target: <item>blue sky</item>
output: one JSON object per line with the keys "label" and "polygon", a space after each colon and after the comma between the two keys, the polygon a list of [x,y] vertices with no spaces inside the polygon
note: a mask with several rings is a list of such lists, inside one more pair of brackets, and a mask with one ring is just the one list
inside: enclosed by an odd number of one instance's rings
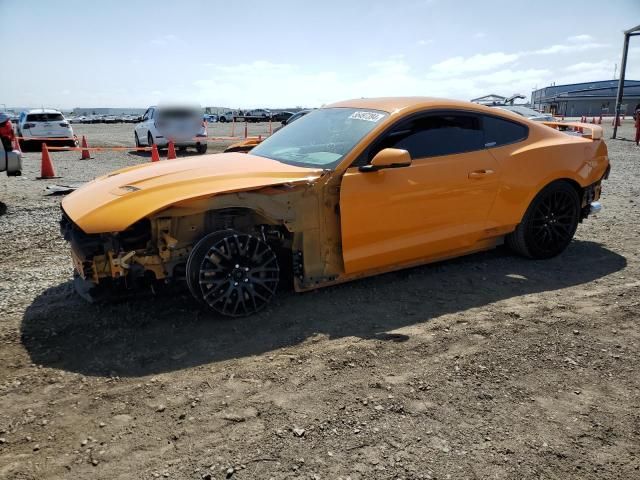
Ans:
{"label": "blue sky", "polygon": [[[70,108],[80,106],[144,107],[160,102],[189,101],[211,106],[258,107],[316,106],[346,98],[394,95],[423,95],[467,99],[487,93],[530,95],[533,87],[613,78],[615,64],[620,62],[622,31],[640,23],[640,0],[562,2],[558,1],[473,1],[469,0],[323,1],[184,0],[178,1],[111,0],[107,2],[22,0],[0,0],[0,44],[14,47],[3,53],[0,102],[10,106]],[[627,78],[640,79],[640,37],[634,37],[630,51]]]}

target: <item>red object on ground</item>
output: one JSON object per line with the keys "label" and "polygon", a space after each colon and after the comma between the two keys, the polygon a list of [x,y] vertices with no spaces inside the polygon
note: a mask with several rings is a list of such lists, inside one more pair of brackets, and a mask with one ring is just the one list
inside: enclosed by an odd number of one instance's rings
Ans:
{"label": "red object on ground", "polygon": [[38,179],[48,179],[56,177],[54,169],[48,150],[46,143],[42,143],[41,175]]}
{"label": "red object on ground", "polygon": [[154,144],[151,151],[152,153],[151,158],[151,162],[157,162],[160,160],[159,155],[158,149],[156,144]]}
{"label": "red object on ground", "polygon": [[88,149],[88,144],[85,136],[83,134],[82,138],[81,145],[83,149],[81,153],[81,160],[84,160],[91,159],[90,153]]}
{"label": "red object on ground", "polygon": [[168,144],[168,148],[167,157],[168,160],[175,159],[177,158],[175,147],[173,140],[170,140]]}

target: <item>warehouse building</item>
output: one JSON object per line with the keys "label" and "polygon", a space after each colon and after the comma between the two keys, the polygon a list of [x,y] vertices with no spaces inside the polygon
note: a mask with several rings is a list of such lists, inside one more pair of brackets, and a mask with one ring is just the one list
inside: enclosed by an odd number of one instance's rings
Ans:
{"label": "warehouse building", "polygon": [[[618,87],[618,80],[608,80],[564,85],[552,85],[532,92],[531,104],[534,109],[548,113],[572,117],[585,115],[589,116],[614,114]],[[640,100],[640,81],[634,80],[625,80],[624,95],[620,112],[624,115],[631,115]]]}

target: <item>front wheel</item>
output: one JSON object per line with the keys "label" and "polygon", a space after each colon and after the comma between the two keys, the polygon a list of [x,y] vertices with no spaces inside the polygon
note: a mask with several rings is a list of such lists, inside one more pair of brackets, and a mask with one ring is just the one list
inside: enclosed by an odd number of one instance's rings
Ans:
{"label": "front wheel", "polygon": [[139,138],[136,131],[135,133],[134,131],[135,145],[138,149],[141,145],[140,144]]}
{"label": "front wheel", "polygon": [[264,308],[271,300],[277,289],[280,273],[277,257],[270,245],[255,236],[230,230],[209,233],[195,245],[188,258],[186,269],[187,282],[189,289],[196,299],[205,303],[213,310],[225,316],[236,317],[250,315]]}
{"label": "front wheel", "polygon": [[564,251],[571,241],[575,233],[580,217],[580,198],[575,188],[565,181],[558,181],[550,184],[538,193],[527,210],[522,221],[511,234],[507,235],[506,240],[507,245],[515,252],[527,257],[537,259],[544,259],[553,257]]}
{"label": "front wheel", "polygon": [[152,132],[148,132],[147,141],[148,146],[151,147],[155,144],[154,138],[153,137],[151,133]]}

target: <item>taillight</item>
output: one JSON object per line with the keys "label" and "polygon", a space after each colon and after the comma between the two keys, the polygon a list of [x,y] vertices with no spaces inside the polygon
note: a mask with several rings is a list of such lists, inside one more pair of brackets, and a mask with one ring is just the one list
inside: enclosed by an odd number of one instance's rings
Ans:
{"label": "taillight", "polygon": [[25,123],[23,126],[23,128],[29,129],[36,126],[35,124],[29,123]]}
{"label": "taillight", "polygon": [[61,122],[59,125],[62,127],[69,127],[69,124],[66,122]]}

